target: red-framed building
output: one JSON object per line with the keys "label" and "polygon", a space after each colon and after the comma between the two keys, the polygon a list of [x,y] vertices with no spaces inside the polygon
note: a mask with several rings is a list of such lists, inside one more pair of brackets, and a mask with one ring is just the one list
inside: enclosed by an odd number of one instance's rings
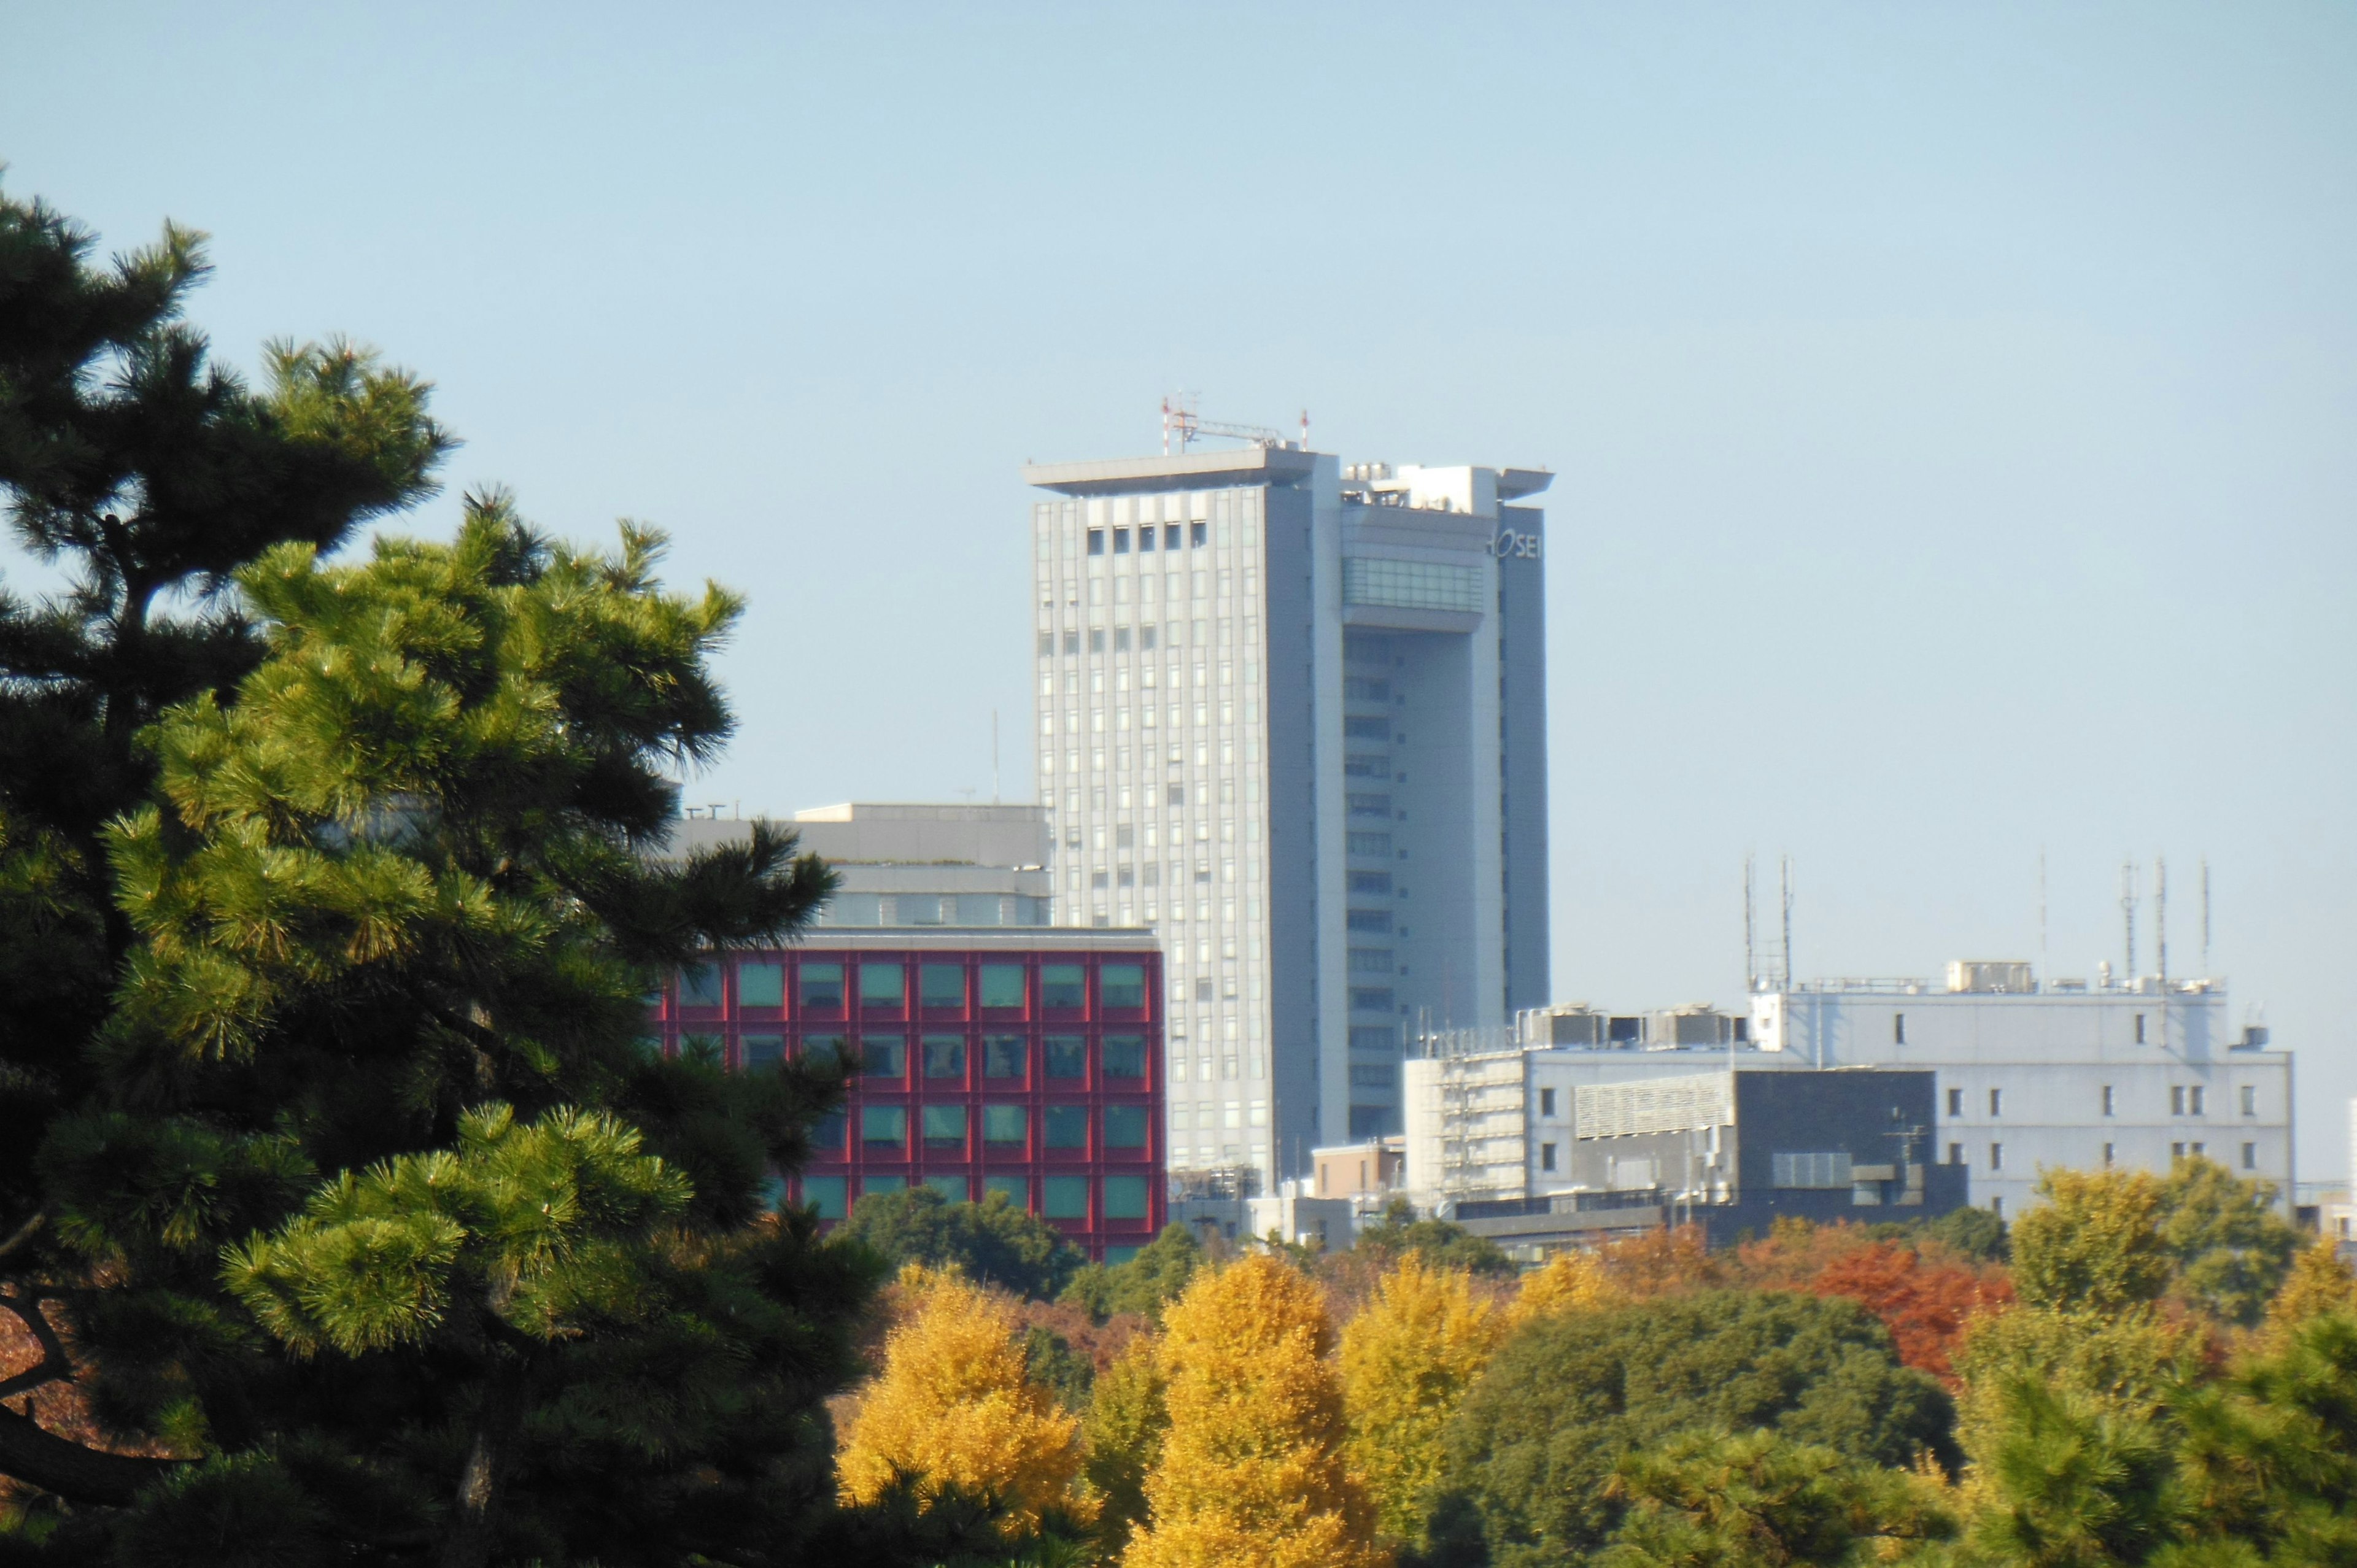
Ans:
{"label": "red-framed building", "polygon": [[837,1221],[863,1194],[930,1185],[954,1200],[980,1200],[994,1190],[1049,1222],[1094,1259],[1119,1261],[1155,1235],[1166,1220],[1161,955],[1150,934],[1127,929],[820,929],[804,947],[738,953],[679,976],[662,999],[659,1022],[667,1053],[701,1036],[740,1069],[803,1052],[856,1049],[863,1061],[843,1114],[817,1128],[811,1164],[789,1183],[787,1196]]}

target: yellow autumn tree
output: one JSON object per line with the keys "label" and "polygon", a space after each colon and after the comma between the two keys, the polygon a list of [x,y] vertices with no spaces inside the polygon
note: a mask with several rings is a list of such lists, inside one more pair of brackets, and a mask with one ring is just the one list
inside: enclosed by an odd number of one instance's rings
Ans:
{"label": "yellow autumn tree", "polygon": [[1591,1251],[1569,1250],[1556,1252],[1541,1268],[1525,1276],[1506,1311],[1509,1326],[1517,1327],[1542,1317],[1614,1305],[1626,1299],[1626,1292],[1612,1279],[1603,1259]]}
{"label": "yellow autumn tree", "polygon": [[1379,1283],[1374,1297],[1342,1333],[1340,1358],[1352,1469],[1363,1478],[1383,1533],[1410,1542],[1422,1538],[1427,1494],[1440,1476],[1443,1434],[1467,1389],[1486,1366],[1506,1326],[1504,1313],[1477,1290],[1466,1271],[1428,1266],[1408,1252]]}
{"label": "yellow autumn tree", "polygon": [[2282,1287],[2270,1305],[2261,1336],[2270,1345],[2287,1343],[2298,1326],[2329,1312],[2357,1313],[2357,1272],[2340,1258],[2335,1242],[2326,1239],[2304,1249],[2296,1258]]}
{"label": "yellow autumn tree", "polygon": [[1006,1509],[1009,1535],[1034,1530],[1048,1509],[1081,1515],[1088,1511],[1073,1491],[1082,1459],[1078,1418],[1062,1412],[1047,1391],[1027,1380],[1025,1352],[1017,1338],[1015,1316],[1006,1305],[957,1275],[911,1267],[900,1278],[910,1305],[888,1337],[883,1369],[858,1407],[838,1462],[839,1488],[847,1502],[872,1502],[901,1474],[992,1498]]}
{"label": "yellow autumn tree", "polygon": [[1388,1557],[1372,1543],[1373,1515],[1363,1489],[1346,1466],[1347,1432],[1340,1384],[1329,1359],[1334,1338],[1318,1288],[1283,1261],[1255,1253],[1215,1273],[1201,1273],[1167,1314],[1162,1346],[1168,1428],[1145,1488],[1151,1519],[1123,1554],[1125,1568],[1382,1568]]}

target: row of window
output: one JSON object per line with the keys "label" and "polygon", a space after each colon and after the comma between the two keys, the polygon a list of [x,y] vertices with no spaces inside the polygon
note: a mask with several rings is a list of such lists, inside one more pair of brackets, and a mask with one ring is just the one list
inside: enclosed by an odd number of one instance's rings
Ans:
{"label": "row of window", "polygon": [[[977,1120],[966,1103],[919,1105],[866,1104],[856,1112],[859,1141],[866,1157],[905,1158],[909,1140],[913,1111],[917,1133],[927,1152],[955,1154],[966,1150]],[[1080,1154],[1091,1152],[1091,1122],[1099,1122],[1096,1153],[1140,1155],[1147,1146],[1151,1111],[1145,1104],[1112,1104],[1094,1108],[1082,1104],[1052,1104],[1039,1108],[1039,1149]],[[1024,1159],[1032,1154],[1033,1107],[1024,1103],[987,1102],[979,1107],[979,1132],[986,1153]],[[816,1123],[812,1133],[813,1150],[823,1157],[841,1157],[848,1125],[847,1117],[838,1113]]]}
{"label": "row of window", "polygon": [[[1142,1176],[1108,1176],[1099,1178],[1077,1175],[1050,1175],[1039,1179],[1036,1203],[1031,1177],[1020,1176],[984,1176],[977,1183],[967,1176],[925,1176],[919,1184],[932,1188],[952,1202],[982,1201],[994,1193],[1004,1194],[1014,1206],[1051,1220],[1146,1220],[1148,1217],[1149,1178]],[[845,1218],[851,1198],[849,1176],[810,1174],[801,1179],[802,1197],[823,1219],[839,1220]],[[905,1175],[865,1174],[859,1179],[859,1197],[907,1190],[911,1182]],[[1098,1200],[1092,1215],[1092,1196]]]}
{"label": "row of window", "polygon": [[[906,1036],[863,1033],[856,1046],[862,1080],[907,1079],[913,1064],[923,1080],[936,1083],[964,1082],[971,1064],[979,1065],[983,1079],[1010,1088],[1029,1081],[1033,1059],[1030,1041],[1024,1036],[985,1036],[971,1047],[962,1036],[921,1036],[913,1058]],[[1038,1061],[1044,1082],[1083,1082],[1089,1078],[1090,1041],[1083,1036],[1050,1036],[1041,1038]],[[1099,1075],[1105,1079],[1141,1080],[1146,1077],[1149,1056],[1145,1036],[1115,1035],[1099,1041],[1096,1055]],[[748,1070],[776,1065],[787,1054],[788,1043],[783,1036],[747,1033],[739,1036],[739,1060]],[[801,1049],[850,1057],[856,1047],[845,1036],[804,1036]],[[693,1050],[699,1041],[717,1047],[711,1036],[683,1036],[683,1047]]]}
{"label": "row of window", "polygon": [[[2201,1142],[2173,1142],[2170,1145],[2171,1159],[2176,1160],[2206,1157],[2206,1144]],[[2241,1143],[2239,1153],[2240,1168],[2252,1172],[2258,1168],[2256,1142]],[[2004,1169],[2005,1151],[2003,1143],[1992,1143],[1988,1146],[1987,1170],[1999,1173]],[[1965,1147],[1960,1141],[1948,1144],[1948,1164],[1959,1166],[1966,1165]],[[2106,1141],[2102,1146],[2102,1165],[2108,1168],[2115,1163],[2116,1146]]]}
{"label": "row of window", "polygon": [[[855,991],[862,1012],[904,1011],[909,1000],[909,968],[917,969],[917,1001],[922,1008],[965,1008],[969,1000],[969,970],[967,964],[921,962],[912,966],[892,960],[862,960],[855,963],[804,960],[795,966],[796,1006],[804,1011],[840,1011]],[[985,1010],[1021,1010],[1028,1006],[1029,965],[984,962],[972,968],[972,1004]],[[743,961],[735,965],[737,1004],[741,1008],[781,1008],[785,1003],[786,975],[782,962]],[[1038,966],[1038,1005],[1050,1010],[1076,1010],[1087,1007],[1087,965],[1049,963]],[[1098,966],[1098,1005],[1108,1010],[1136,1010],[1146,1006],[1146,967],[1140,963],[1108,963]],[[724,975],[719,964],[700,964],[681,970],[676,993],[683,1007],[716,1008],[724,1004]]]}
{"label": "row of window", "polygon": [[[1215,640],[1211,619],[1174,620],[1159,624],[1143,624],[1135,629],[1134,645],[1138,651],[1155,651],[1158,645],[1173,650],[1188,645],[1200,649],[1228,640],[1234,625],[1232,618],[1219,618],[1220,634]],[[1064,656],[1076,657],[1084,650],[1092,654],[1117,653],[1132,651],[1133,629],[1125,626],[1110,628],[1067,628],[1060,634],[1048,628],[1038,631],[1036,651],[1040,658],[1053,657],[1060,650]],[[1241,641],[1247,648],[1258,647],[1258,617],[1244,617]]]}
{"label": "row of window", "polygon": [[[2206,1086],[2178,1084],[2169,1086],[2170,1114],[2176,1116],[2203,1116],[2207,1114]],[[2238,1085],[2238,1112],[2244,1117],[2259,1115],[2256,1085]],[[1964,1090],[1951,1087],[1946,1092],[1947,1116],[1953,1119],[1964,1116]],[[2107,1117],[2116,1115],[2115,1086],[2104,1084],[2100,1089],[2101,1113]],[[1987,1090],[1987,1114],[1992,1118],[2003,1115],[2004,1091],[2000,1087]]]}

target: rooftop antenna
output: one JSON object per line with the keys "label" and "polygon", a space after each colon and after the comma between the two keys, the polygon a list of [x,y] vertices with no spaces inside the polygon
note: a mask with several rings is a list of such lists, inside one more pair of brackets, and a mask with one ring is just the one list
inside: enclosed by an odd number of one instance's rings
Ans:
{"label": "rooftop antenna", "polygon": [[1791,856],[1787,854],[1780,856],[1780,882],[1781,910],[1781,989],[1790,990],[1792,984],[1792,925],[1793,897]]}
{"label": "rooftop antenna", "polygon": [[2167,877],[2165,858],[2156,854],[2155,922],[2157,955],[2157,972],[2165,990],[2169,973],[2168,958],[2168,936],[2166,919],[2167,896]]}
{"label": "rooftop antenna", "polygon": [[2120,906],[2123,913],[2125,940],[2125,979],[2133,986],[2136,970],[2136,870],[2133,861],[2124,861],[2122,868]]}
{"label": "rooftop antenna", "polygon": [[1745,961],[1747,992],[1755,993],[1761,989],[1760,972],[1756,956],[1755,854],[1748,853],[1744,864],[1743,887]]}
{"label": "rooftop antenna", "polygon": [[1309,449],[1309,417],[1305,406],[1300,414],[1300,449],[1306,452]]}
{"label": "rooftop antenna", "polygon": [[2200,862],[2200,886],[2201,921],[2201,943],[2202,973],[2205,978],[2211,975],[2211,943],[2212,938],[2210,875],[2205,854]]}
{"label": "rooftop antenna", "polygon": [[992,758],[993,802],[995,806],[1001,803],[1000,746],[1000,713],[995,707],[992,711]]}

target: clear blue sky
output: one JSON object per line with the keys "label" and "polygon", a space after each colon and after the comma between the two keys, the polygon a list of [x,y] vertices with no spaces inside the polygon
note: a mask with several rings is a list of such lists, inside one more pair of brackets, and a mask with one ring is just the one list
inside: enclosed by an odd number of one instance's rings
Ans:
{"label": "clear blue sky", "polygon": [[592,536],[626,513],[673,530],[677,573],[744,588],[752,612],[729,660],[743,734],[694,796],[766,809],[990,789],[990,712],[1004,714],[1009,798],[1028,789],[1024,461],[1149,451],[1162,392],[1193,388],[1214,417],[1283,424],[1308,407],[1316,445],[1354,459],[1546,465],[1561,475],[1549,499],[1555,993],[1624,1007],[1740,996],[1742,856],[1795,855],[1803,973],[1928,973],[1950,957],[2038,957],[2037,858],[2048,853],[2052,969],[2073,975],[2118,952],[2121,858],[2170,857],[2173,968],[2197,961],[2196,859],[2213,867],[2216,968],[2301,1056],[2303,1175],[2343,1172],[2357,1029],[2357,12],[2342,5],[928,7],[0,4],[0,149],[15,193],[42,195],[129,245],[168,215],[211,231],[219,271],[197,314],[241,364],[271,335],[354,334],[437,381],[439,410],[465,437],[452,486],[509,482],[544,524]]}

